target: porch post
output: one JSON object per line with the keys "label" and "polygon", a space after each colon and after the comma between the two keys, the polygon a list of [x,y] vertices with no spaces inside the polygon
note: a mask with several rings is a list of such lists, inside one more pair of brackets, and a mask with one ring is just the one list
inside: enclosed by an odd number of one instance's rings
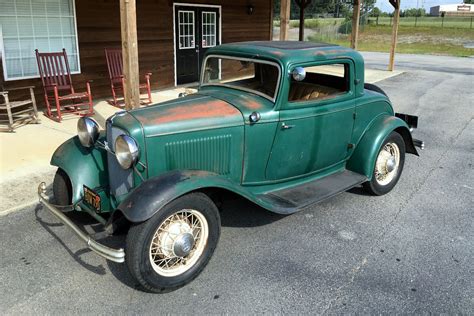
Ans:
{"label": "porch post", "polygon": [[310,4],[312,0],[295,0],[296,4],[298,5],[300,10],[299,27],[299,41],[304,41],[304,11],[306,7]]}
{"label": "porch post", "polygon": [[291,0],[281,0],[280,15],[280,41],[284,41],[288,40],[288,33],[290,20],[290,16]]}
{"label": "porch post", "polygon": [[352,21],[351,42],[351,48],[356,49],[357,49],[359,30],[360,10],[362,0],[354,0],[353,3],[353,16]]}
{"label": "porch post", "polygon": [[128,110],[139,107],[139,78],[138,55],[137,35],[136,12],[136,0],[120,0],[121,28],[122,49],[124,82],[124,90],[125,108]]}
{"label": "porch post", "polygon": [[399,18],[400,12],[400,0],[389,0],[390,4],[394,7],[393,21],[392,32],[392,40],[390,52],[389,63],[388,68],[389,72],[394,70],[394,61],[397,42],[398,36]]}

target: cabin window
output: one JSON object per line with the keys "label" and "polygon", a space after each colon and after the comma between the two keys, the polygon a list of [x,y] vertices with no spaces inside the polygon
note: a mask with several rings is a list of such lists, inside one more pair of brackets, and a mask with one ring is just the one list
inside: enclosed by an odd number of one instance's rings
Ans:
{"label": "cabin window", "polygon": [[339,63],[337,64],[333,64],[305,67],[306,75],[305,79],[302,81],[296,81],[291,77],[290,89],[288,98],[289,102],[297,102],[315,100],[323,100],[337,97],[348,92],[350,88],[349,81],[349,64]]}
{"label": "cabin window", "polygon": [[14,80],[38,77],[38,69],[34,51],[37,49],[41,52],[53,52],[60,51],[65,47],[68,57],[71,73],[80,73],[79,57],[74,0],[11,0],[2,2],[0,13],[0,51],[2,55],[3,71],[5,80]]}

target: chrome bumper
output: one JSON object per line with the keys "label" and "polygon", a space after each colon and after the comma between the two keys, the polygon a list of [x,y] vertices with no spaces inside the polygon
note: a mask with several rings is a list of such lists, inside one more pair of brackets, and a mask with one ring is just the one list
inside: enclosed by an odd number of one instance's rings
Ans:
{"label": "chrome bumper", "polygon": [[121,263],[125,261],[125,253],[122,248],[118,249],[114,249],[106,246],[99,243],[93,239],[88,234],[84,232],[76,225],[60,210],[54,205],[49,202],[47,197],[45,193],[46,191],[46,185],[43,181],[38,187],[38,194],[40,202],[44,205],[46,209],[56,216],[61,222],[70,228],[77,236],[80,239],[87,245],[87,247],[100,256],[112,261],[116,262]]}

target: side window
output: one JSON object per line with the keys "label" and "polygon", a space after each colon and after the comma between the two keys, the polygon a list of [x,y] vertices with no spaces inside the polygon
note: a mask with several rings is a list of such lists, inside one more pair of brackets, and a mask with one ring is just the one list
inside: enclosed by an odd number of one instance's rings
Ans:
{"label": "side window", "polygon": [[296,81],[291,77],[290,88],[288,98],[288,102],[299,102],[313,100],[323,100],[338,97],[348,92],[350,88],[349,79],[349,64],[343,63],[339,63],[335,64],[321,65],[318,66],[304,67],[306,74],[305,79],[301,81]]}

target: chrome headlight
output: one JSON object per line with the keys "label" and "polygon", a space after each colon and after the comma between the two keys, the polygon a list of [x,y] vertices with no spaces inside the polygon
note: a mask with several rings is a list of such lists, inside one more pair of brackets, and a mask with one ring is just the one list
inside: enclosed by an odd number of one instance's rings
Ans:
{"label": "chrome headlight", "polygon": [[123,169],[127,169],[134,165],[137,162],[139,154],[139,149],[138,145],[135,140],[131,137],[127,135],[121,135],[116,138],[115,144],[115,154],[118,162]]}
{"label": "chrome headlight", "polygon": [[99,136],[99,126],[97,122],[91,118],[87,117],[82,117],[78,120],[77,127],[78,133],[78,137],[81,143],[85,147],[90,147],[94,145],[97,140]]}

